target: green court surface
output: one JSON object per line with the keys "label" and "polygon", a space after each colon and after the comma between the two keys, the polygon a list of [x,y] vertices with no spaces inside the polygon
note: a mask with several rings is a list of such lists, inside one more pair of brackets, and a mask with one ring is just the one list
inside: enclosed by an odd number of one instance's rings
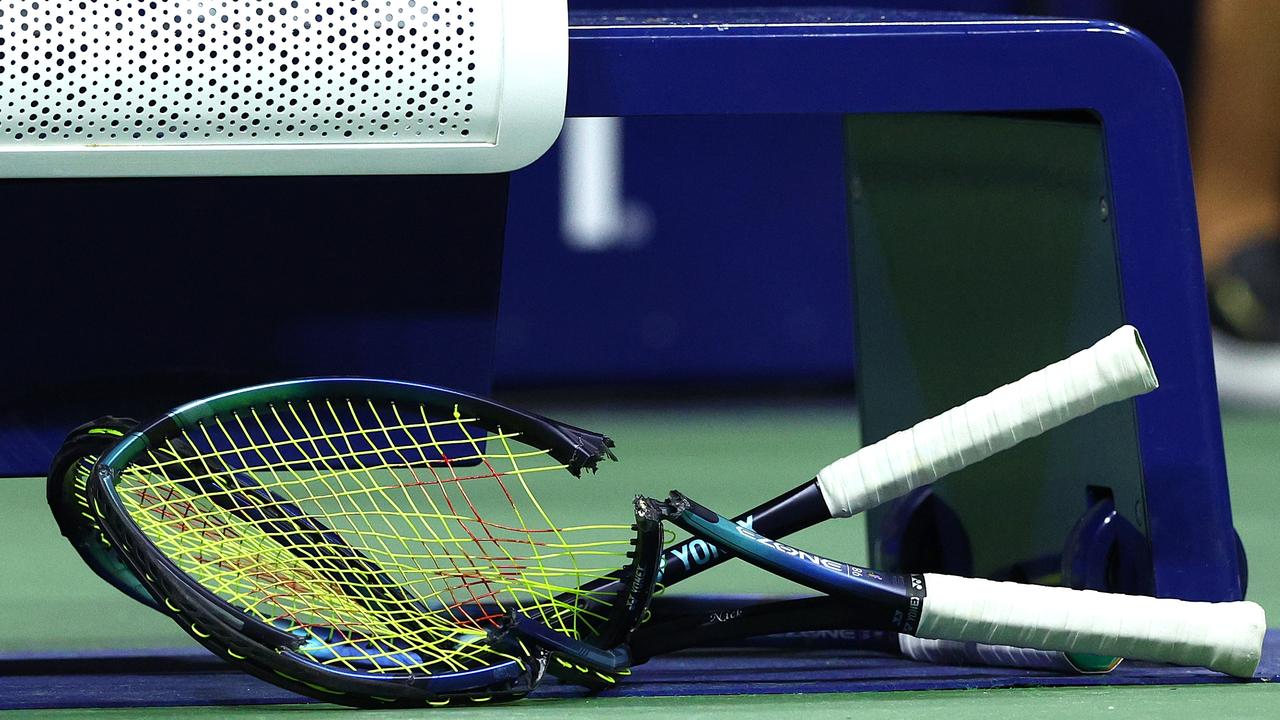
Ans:
{"label": "green court surface", "polygon": [[[634,493],[660,494],[675,487],[710,505],[738,509],[810,477],[821,465],[852,450],[857,437],[853,411],[846,401],[763,404],[696,403],[607,410],[599,406],[533,407],[560,419],[609,433],[617,439],[621,462],[581,481],[569,481],[562,489],[585,516],[598,518],[602,508],[615,507],[624,520]],[[449,717],[593,717],[608,713],[627,718],[667,716],[714,717],[736,715],[814,718],[936,716],[958,719],[993,716],[1058,717],[1192,718],[1215,714],[1225,717],[1280,717],[1280,692],[1266,684],[1175,687],[1030,689],[1011,690],[673,698],[621,698],[527,701],[503,707],[445,710]],[[168,620],[116,593],[88,571],[58,534],[44,503],[43,480],[0,480],[0,561],[5,581],[0,584],[0,654],[16,651],[189,646],[189,638]],[[1280,484],[1275,477],[1280,436],[1280,416],[1228,414],[1224,421],[1235,517],[1250,558],[1250,597],[1266,607],[1274,625],[1280,624],[1280,543],[1274,518],[1280,509]],[[324,705],[137,710],[11,711],[5,717],[235,717],[320,718],[347,711]],[[795,587],[738,563],[729,563],[677,587],[682,592],[792,592]],[[860,563],[867,559],[864,525],[858,519],[830,523],[798,535],[796,544]],[[363,712],[360,717],[404,716],[425,711]],[[544,490],[544,497],[556,503],[555,493]]]}

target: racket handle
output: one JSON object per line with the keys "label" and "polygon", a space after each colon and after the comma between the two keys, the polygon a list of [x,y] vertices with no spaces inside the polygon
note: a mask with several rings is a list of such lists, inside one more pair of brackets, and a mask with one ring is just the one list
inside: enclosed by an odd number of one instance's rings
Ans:
{"label": "racket handle", "polygon": [[1212,603],[1105,593],[930,574],[925,574],[926,595],[917,632],[918,637],[1103,655],[1205,667],[1239,677],[1251,677],[1260,660],[1266,626],[1265,613],[1259,605],[1249,601]]}
{"label": "racket handle", "polygon": [[920,638],[905,634],[899,634],[899,649],[904,656],[916,661],[936,664],[1003,667],[1033,670],[1043,670],[1064,673],[1084,673],[1095,674],[1108,672],[1115,667],[1116,661],[1111,658],[1099,658],[1095,665],[1083,666],[1062,652],[1031,649],[974,642]]}
{"label": "racket handle", "polygon": [[1151,391],[1159,385],[1136,328],[1126,325],[1087,349],[973,400],[881,440],[827,466],[816,477],[832,517],[848,517],[905,494],[915,489],[1105,405]]}

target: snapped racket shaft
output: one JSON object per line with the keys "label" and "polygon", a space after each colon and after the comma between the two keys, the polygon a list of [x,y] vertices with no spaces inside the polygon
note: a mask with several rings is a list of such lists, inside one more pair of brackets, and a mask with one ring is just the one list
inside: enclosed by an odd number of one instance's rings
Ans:
{"label": "snapped racket shaft", "polygon": [[898,575],[878,572],[815,555],[767,538],[673,492],[667,504],[667,518],[700,539],[715,543],[743,560],[810,588],[844,600],[873,629],[893,630],[919,637],[1123,657],[1208,668],[1239,677],[1251,677],[1260,659],[1266,624],[1263,608],[1252,602],[1205,603],[1000,582],[936,574]]}
{"label": "snapped racket shaft", "polygon": [[[964,404],[890,436],[826,466],[812,480],[734,518],[767,537],[780,538],[831,518],[849,517],[903,495],[1101,407],[1149,392],[1159,384],[1138,332],[1131,326],[1123,326],[1091,347]],[[668,586],[727,559],[715,546],[696,538],[670,547],[663,556],[661,583]]]}

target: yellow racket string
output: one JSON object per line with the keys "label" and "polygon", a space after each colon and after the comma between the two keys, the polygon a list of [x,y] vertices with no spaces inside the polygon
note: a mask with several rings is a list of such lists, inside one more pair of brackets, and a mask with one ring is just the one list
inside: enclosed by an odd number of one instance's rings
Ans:
{"label": "yellow racket string", "polygon": [[429,408],[381,401],[299,401],[266,405],[208,419],[151,449],[121,472],[117,492],[136,524],[179,569],[234,607],[305,639],[303,650],[327,665],[370,672],[441,672],[489,664],[511,657],[481,641],[510,609],[532,616],[559,630],[579,637],[593,632],[607,598],[584,604],[581,586],[624,567],[632,533],[627,525],[557,524],[536,494],[540,485],[573,480],[563,465],[513,432],[485,432],[459,412],[440,420]]}

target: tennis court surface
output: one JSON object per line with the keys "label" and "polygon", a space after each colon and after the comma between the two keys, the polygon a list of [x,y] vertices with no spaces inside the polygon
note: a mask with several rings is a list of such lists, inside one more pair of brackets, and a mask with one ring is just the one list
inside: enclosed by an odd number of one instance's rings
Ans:
{"label": "tennis court surface", "polygon": [[[1278,695],[1267,682],[1240,683],[1202,670],[1124,664],[1110,680],[1127,683],[1172,682],[1176,685],[1033,687],[1060,682],[1047,676],[986,669],[944,669],[840,649],[831,645],[785,656],[767,648],[707,650],[661,659],[645,666],[627,686],[596,698],[551,685],[534,698],[499,708],[452,709],[449,716],[582,717],[611,713],[633,718],[675,713],[711,716],[732,714],[870,718],[922,714],[960,718],[997,715],[1094,717],[1276,717]],[[0,590],[0,607],[7,630],[0,637],[0,708],[15,709],[11,717],[158,716],[316,717],[347,710],[303,701],[232,670],[194,646],[172,622],[116,593],[89,572],[58,534],[44,503],[42,479],[0,482],[0,498],[9,521],[0,531],[0,563],[10,570]],[[700,402],[680,405],[532,407],[572,422],[604,431],[617,438],[621,462],[564,489],[585,515],[613,506],[623,518],[635,491],[658,494],[677,487],[707,502],[737,507],[809,476],[829,458],[847,453],[857,436],[853,410],[848,401],[801,401],[768,404]],[[1275,483],[1272,450],[1280,441],[1280,424],[1270,415],[1229,414],[1224,418],[1235,518],[1250,557],[1250,597],[1280,617],[1280,547],[1271,517],[1280,500],[1280,487]],[[729,563],[679,586],[686,594],[792,594],[797,587],[740,563]],[[797,544],[854,562],[867,561],[862,520],[827,523],[798,535]],[[1280,676],[1279,638],[1271,634],[1260,675]],[[1096,683],[1098,678],[1072,677],[1065,682]]]}

